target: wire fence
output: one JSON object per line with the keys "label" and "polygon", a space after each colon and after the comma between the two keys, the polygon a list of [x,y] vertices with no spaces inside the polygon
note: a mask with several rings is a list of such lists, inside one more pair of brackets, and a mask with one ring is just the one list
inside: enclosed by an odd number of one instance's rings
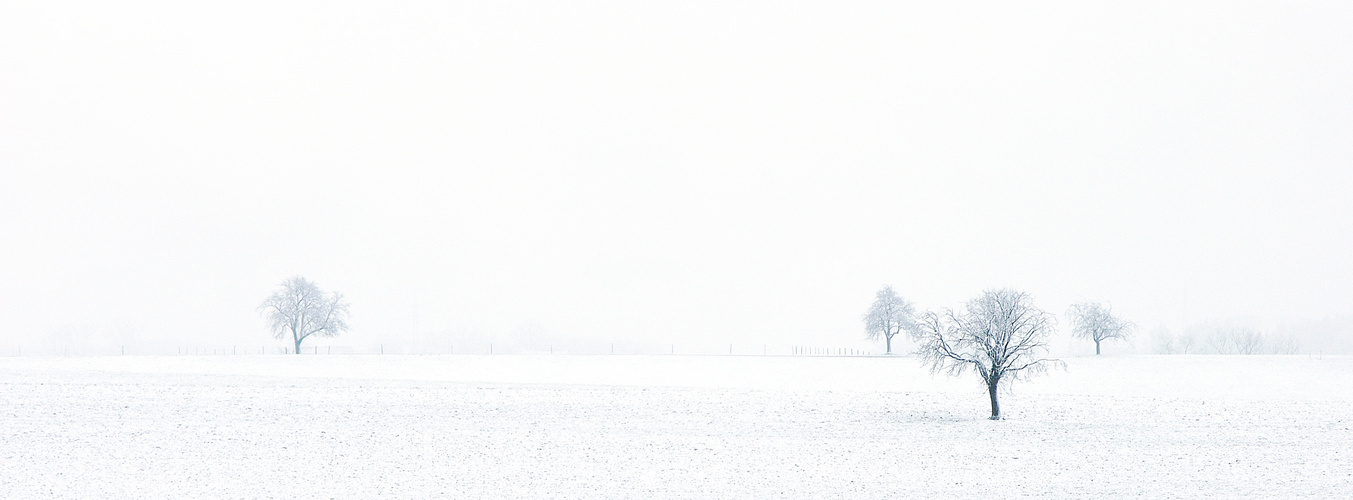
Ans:
{"label": "wire fence", "polygon": [[159,344],[47,346],[0,345],[0,357],[51,356],[229,356],[315,355],[635,355],[716,356],[881,356],[883,352],[855,347],[804,345],[677,343],[662,344],[606,343],[570,344],[493,342],[426,345],[390,343],[348,344],[315,342],[302,344],[298,353],[294,346],[273,344],[245,345],[163,345]]}

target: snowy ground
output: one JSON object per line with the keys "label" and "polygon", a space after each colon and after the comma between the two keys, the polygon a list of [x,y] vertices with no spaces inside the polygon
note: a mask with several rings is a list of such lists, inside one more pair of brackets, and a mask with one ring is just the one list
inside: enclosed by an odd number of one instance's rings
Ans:
{"label": "snowy ground", "polygon": [[1353,376],[1353,357],[1158,356],[1067,359],[1070,369],[1018,386],[1002,400],[1007,420],[988,421],[985,395],[972,379],[933,378],[909,358],[522,355],[518,356],[298,356],[0,358],[0,498],[927,498],[1278,497],[1353,498],[1353,390],[1342,385]]}

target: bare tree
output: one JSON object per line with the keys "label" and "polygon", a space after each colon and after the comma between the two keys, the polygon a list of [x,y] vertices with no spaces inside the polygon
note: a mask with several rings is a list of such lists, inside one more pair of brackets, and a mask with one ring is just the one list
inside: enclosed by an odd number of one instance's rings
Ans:
{"label": "bare tree", "polygon": [[1112,339],[1127,339],[1129,335],[1135,331],[1135,324],[1121,319],[1113,315],[1111,309],[1095,302],[1072,304],[1068,311],[1074,337],[1093,340],[1096,348],[1096,355],[1101,355],[1101,342]]}
{"label": "bare tree", "polygon": [[1214,354],[1233,354],[1235,350],[1234,346],[1235,336],[1230,332],[1221,328],[1217,328],[1205,338],[1208,346]]}
{"label": "bare tree", "polygon": [[1177,338],[1177,342],[1183,354],[1187,355],[1196,343],[1196,339],[1194,335],[1186,330]]}
{"label": "bare tree", "polygon": [[886,286],[876,293],[876,299],[862,319],[865,325],[866,339],[873,340],[884,339],[886,343],[886,354],[892,354],[891,343],[894,337],[901,332],[909,331],[915,326],[914,309],[912,304],[896,294],[891,286]]}
{"label": "bare tree", "polygon": [[1161,354],[1174,354],[1178,351],[1179,346],[1176,338],[1165,325],[1159,325],[1150,332],[1154,352]]}
{"label": "bare tree", "polygon": [[1049,366],[1066,366],[1062,361],[1041,357],[1047,354],[1047,339],[1054,330],[1055,317],[1033,306],[1029,294],[1009,289],[987,290],[982,295],[969,301],[961,314],[947,309],[941,313],[929,312],[923,315],[915,334],[921,343],[920,354],[933,373],[945,372],[952,376],[960,375],[970,368],[976,371],[987,386],[991,405],[991,420],[1001,419],[997,390],[1003,380],[1024,380],[1047,371]]}
{"label": "bare tree", "polygon": [[1247,328],[1240,328],[1232,330],[1231,334],[1233,338],[1232,343],[1237,353],[1245,355],[1260,354],[1266,344],[1264,335],[1259,331]]}
{"label": "bare tree", "polygon": [[264,315],[275,338],[280,339],[290,337],[295,347],[295,353],[299,354],[302,342],[310,336],[333,337],[349,329],[345,319],[349,316],[348,306],[342,295],[336,292],[327,296],[317,285],[301,276],[295,276],[284,281],[274,293],[260,305],[259,309]]}
{"label": "bare tree", "polygon": [[1298,354],[1300,350],[1300,343],[1298,338],[1292,335],[1278,336],[1275,335],[1270,342],[1270,351],[1274,354]]}

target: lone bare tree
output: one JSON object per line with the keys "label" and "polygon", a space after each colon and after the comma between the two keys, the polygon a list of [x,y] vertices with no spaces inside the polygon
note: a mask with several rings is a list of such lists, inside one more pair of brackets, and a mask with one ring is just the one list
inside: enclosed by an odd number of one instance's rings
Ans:
{"label": "lone bare tree", "polygon": [[1135,331],[1136,327],[1134,323],[1123,320],[1113,315],[1111,309],[1095,302],[1086,302],[1072,305],[1068,311],[1074,337],[1093,340],[1096,348],[1096,355],[1101,355],[1101,342],[1112,339],[1126,339]]}
{"label": "lone bare tree", "polygon": [[891,347],[891,341],[897,334],[914,329],[915,322],[913,305],[895,293],[891,286],[886,286],[876,293],[876,299],[862,319],[865,325],[866,339],[873,340],[884,339],[886,343],[886,354],[892,354]]}
{"label": "lone bare tree", "polygon": [[281,283],[278,289],[260,305],[259,309],[264,315],[275,338],[280,339],[290,337],[295,347],[294,353],[299,354],[302,342],[310,336],[332,337],[348,330],[347,318],[349,314],[348,305],[338,292],[327,295],[314,283],[301,276],[294,276]]}
{"label": "lone bare tree", "polygon": [[1047,351],[1047,339],[1054,330],[1055,317],[1033,306],[1030,294],[1009,289],[986,290],[982,295],[969,301],[961,314],[947,309],[939,313],[930,311],[923,315],[915,334],[921,344],[919,353],[933,373],[945,372],[952,376],[960,375],[970,368],[976,371],[987,386],[990,399],[992,421],[1001,419],[998,390],[1003,380],[1025,380],[1034,375],[1045,373],[1049,366],[1066,366],[1061,360],[1043,358]]}

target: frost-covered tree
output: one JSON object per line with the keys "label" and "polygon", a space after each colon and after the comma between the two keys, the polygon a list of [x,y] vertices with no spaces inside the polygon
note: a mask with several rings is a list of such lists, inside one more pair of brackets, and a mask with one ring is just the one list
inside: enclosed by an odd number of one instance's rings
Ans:
{"label": "frost-covered tree", "polygon": [[1072,304],[1068,312],[1072,329],[1073,336],[1077,338],[1093,340],[1096,348],[1096,355],[1101,354],[1101,342],[1113,339],[1127,339],[1135,330],[1135,324],[1117,317],[1112,312],[1110,308],[1094,302]]}
{"label": "frost-covered tree", "polygon": [[1045,373],[1050,366],[1066,366],[1062,361],[1043,357],[1047,352],[1047,340],[1055,328],[1055,318],[1050,314],[1033,306],[1030,294],[1009,289],[986,290],[982,295],[969,301],[960,314],[947,309],[941,312],[927,312],[922,316],[916,332],[921,345],[919,353],[933,373],[945,372],[952,376],[960,375],[970,369],[974,370],[987,386],[991,405],[991,420],[1001,419],[998,391],[1003,381],[1025,380],[1034,375]]}
{"label": "frost-covered tree", "polygon": [[338,292],[327,295],[314,283],[301,276],[296,276],[283,281],[274,293],[260,305],[259,309],[264,315],[275,338],[280,339],[290,338],[295,348],[294,353],[299,354],[302,342],[310,336],[332,337],[348,330],[347,318],[349,314],[348,305]]}
{"label": "frost-covered tree", "polygon": [[1165,325],[1157,325],[1150,333],[1153,351],[1159,354],[1175,354],[1179,348],[1176,338]]}
{"label": "frost-covered tree", "polygon": [[876,341],[881,338],[885,340],[887,354],[892,354],[891,343],[896,335],[905,331],[910,331],[915,326],[914,309],[912,304],[895,293],[891,286],[886,286],[876,293],[876,298],[868,311],[862,318],[864,324],[867,339]]}

